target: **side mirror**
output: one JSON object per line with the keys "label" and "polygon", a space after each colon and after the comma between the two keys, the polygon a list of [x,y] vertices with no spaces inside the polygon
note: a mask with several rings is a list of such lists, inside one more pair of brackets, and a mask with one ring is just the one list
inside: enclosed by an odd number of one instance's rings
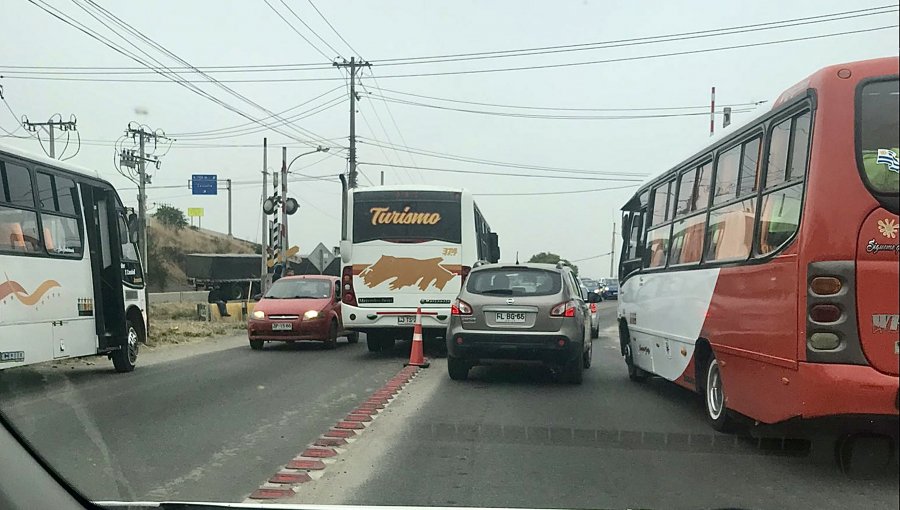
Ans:
{"label": "side mirror", "polygon": [[598,303],[602,302],[602,298],[600,294],[593,292],[588,292],[587,299],[586,301],[589,303]]}
{"label": "side mirror", "polygon": [[499,243],[498,234],[494,232],[491,232],[488,234],[489,238],[490,258],[489,262],[495,263],[500,260],[500,250]]}
{"label": "side mirror", "polygon": [[256,293],[258,294],[253,295],[251,299],[254,301],[260,301],[262,298],[263,297],[261,293]]}
{"label": "side mirror", "polygon": [[127,224],[129,236],[129,241],[132,243],[137,243],[138,241],[139,220],[137,215],[133,212],[128,215],[127,220]]}
{"label": "side mirror", "polygon": [[348,240],[341,240],[339,248],[342,261],[345,264],[350,262],[351,251],[352,243]]}

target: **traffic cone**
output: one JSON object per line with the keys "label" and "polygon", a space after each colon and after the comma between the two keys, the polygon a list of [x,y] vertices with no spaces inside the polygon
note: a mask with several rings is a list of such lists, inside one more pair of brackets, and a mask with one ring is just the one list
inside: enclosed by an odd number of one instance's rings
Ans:
{"label": "traffic cone", "polygon": [[421,309],[420,306],[417,310],[416,319],[413,336],[409,362],[404,365],[407,366],[416,366],[426,368],[430,366],[430,364],[424,357],[424,352],[421,321]]}

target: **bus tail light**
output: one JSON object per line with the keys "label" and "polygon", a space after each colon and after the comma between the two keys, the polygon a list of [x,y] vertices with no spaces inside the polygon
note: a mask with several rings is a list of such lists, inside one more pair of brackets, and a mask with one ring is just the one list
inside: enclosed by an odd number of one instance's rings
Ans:
{"label": "bus tail light", "polygon": [[342,277],[342,302],[351,306],[357,306],[357,302],[353,284],[353,268],[351,264],[343,268]]}
{"label": "bus tail light", "polygon": [[842,311],[837,305],[831,304],[816,304],[810,308],[809,313],[810,320],[820,323],[833,323],[838,321],[842,315]]}
{"label": "bus tail light", "polygon": [[457,316],[464,315],[468,316],[472,314],[472,309],[470,305],[463,300],[457,299],[454,304],[451,305],[451,315]]}
{"label": "bus tail light", "polygon": [[572,300],[565,302],[561,303],[553,307],[550,312],[550,315],[554,317],[575,317],[576,302]]}

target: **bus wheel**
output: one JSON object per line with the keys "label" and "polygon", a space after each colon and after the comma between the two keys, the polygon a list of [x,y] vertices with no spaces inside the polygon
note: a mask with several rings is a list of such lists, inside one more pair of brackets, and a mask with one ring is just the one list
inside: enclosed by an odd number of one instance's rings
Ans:
{"label": "bus wheel", "polygon": [[335,349],[337,345],[338,327],[336,320],[332,320],[329,328],[329,332],[324,344],[326,349],[330,350]]}
{"label": "bus wheel", "polygon": [[250,346],[252,350],[259,350],[263,349],[264,344],[264,340],[249,340]]}
{"label": "bus wheel", "polygon": [[118,350],[113,352],[111,357],[116,371],[121,373],[134,371],[139,351],[139,345],[143,340],[139,331],[135,326],[130,319],[126,319],[126,343]]}
{"label": "bus wheel", "polygon": [[625,360],[627,367],[629,379],[636,382],[641,382],[645,381],[647,377],[647,373],[643,370],[635,365],[634,362],[632,348],[630,342],[624,346],[625,354]]}
{"label": "bus wheel", "polygon": [[366,333],[367,343],[367,347],[369,351],[373,353],[382,351],[382,343],[381,339],[377,334],[371,333]]}
{"label": "bus wheel", "polygon": [[733,421],[728,414],[725,403],[726,399],[719,364],[714,354],[710,354],[710,358],[706,368],[706,373],[704,389],[705,405],[707,412],[707,417],[710,424],[716,431],[723,432],[730,431],[733,427]]}
{"label": "bus wheel", "polygon": [[346,335],[347,340],[349,344],[355,344],[359,342],[359,332],[348,332]]}

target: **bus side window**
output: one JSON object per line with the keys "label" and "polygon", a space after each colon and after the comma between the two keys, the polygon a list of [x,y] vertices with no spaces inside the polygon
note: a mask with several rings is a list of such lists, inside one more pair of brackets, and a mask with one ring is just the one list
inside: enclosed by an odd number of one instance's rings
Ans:
{"label": "bus side window", "polygon": [[38,224],[30,173],[26,167],[6,161],[0,160],[0,251],[7,251],[15,253],[36,253],[43,250]]}

